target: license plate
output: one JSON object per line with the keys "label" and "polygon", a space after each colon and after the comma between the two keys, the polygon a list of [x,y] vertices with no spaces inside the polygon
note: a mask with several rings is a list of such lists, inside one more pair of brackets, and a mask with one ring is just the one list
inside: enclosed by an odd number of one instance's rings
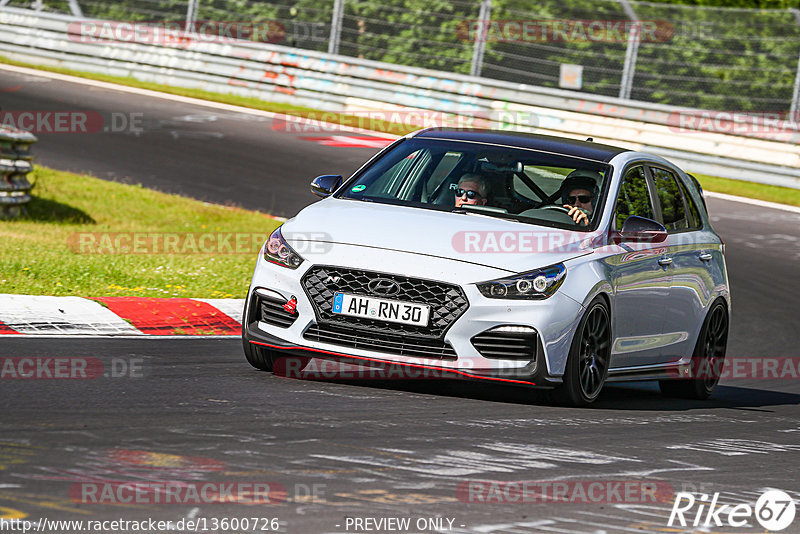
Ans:
{"label": "license plate", "polygon": [[427,326],[430,313],[430,306],[426,305],[410,303],[365,296],[341,293],[335,293],[333,303],[333,313],[338,314],[379,320],[389,322],[421,326]]}

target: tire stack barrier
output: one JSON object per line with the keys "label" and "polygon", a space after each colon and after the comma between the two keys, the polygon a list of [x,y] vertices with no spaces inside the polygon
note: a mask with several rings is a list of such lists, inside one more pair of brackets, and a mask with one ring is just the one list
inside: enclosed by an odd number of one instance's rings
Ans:
{"label": "tire stack barrier", "polygon": [[35,136],[28,132],[0,126],[0,219],[10,219],[25,213],[25,206],[31,199],[30,193],[32,186],[28,179],[28,175],[33,169],[31,146],[38,140]]}

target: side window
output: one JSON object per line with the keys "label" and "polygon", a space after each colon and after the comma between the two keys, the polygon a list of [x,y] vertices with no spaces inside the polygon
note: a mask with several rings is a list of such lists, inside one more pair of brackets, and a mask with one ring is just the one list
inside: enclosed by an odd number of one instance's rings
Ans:
{"label": "side window", "polygon": [[639,166],[630,169],[625,175],[621,184],[616,206],[615,216],[616,222],[616,229],[620,230],[625,220],[629,217],[634,215],[651,219],[655,218],[650,197],[643,167]]}
{"label": "side window", "polygon": [[689,228],[683,197],[675,177],[671,172],[661,168],[651,168],[654,183],[659,198],[664,226],[669,231],[683,230]]}
{"label": "side window", "polygon": [[679,185],[687,206],[689,215],[689,227],[692,229],[698,229],[702,227],[702,220],[698,208],[686,187],[680,180]]}

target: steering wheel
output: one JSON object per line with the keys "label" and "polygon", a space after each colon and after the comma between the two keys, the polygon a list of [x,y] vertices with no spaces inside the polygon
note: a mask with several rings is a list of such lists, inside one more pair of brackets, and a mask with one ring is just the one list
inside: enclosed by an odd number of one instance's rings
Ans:
{"label": "steering wheel", "polygon": [[549,205],[545,206],[542,206],[537,209],[550,210],[559,211],[569,215],[569,209],[559,205]]}
{"label": "steering wheel", "polygon": [[549,210],[557,212],[563,214],[567,218],[570,223],[582,226],[580,223],[576,222],[573,218],[569,213],[571,209],[560,205],[546,205],[548,206],[543,206],[538,209],[545,210]]}

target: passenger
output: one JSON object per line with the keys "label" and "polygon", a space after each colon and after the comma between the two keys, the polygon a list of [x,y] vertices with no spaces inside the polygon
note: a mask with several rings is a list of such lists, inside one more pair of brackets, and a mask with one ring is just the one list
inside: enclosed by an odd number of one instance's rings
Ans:
{"label": "passenger", "polygon": [[588,225],[590,218],[594,212],[598,191],[598,185],[602,179],[599,173],[595,171],[585,170],[578,169],[570,173],[563,182],[561,188],[562,200],[564,207],[569,210],[569,214],[576,224]]}
{"label": "passenger", "polygon": [[487,180],[482,175],[471,173],[463,174],[459,181],[455,193],[455,207],[460,207],[464,204],[481,206],[486,204],[490,190]]}

